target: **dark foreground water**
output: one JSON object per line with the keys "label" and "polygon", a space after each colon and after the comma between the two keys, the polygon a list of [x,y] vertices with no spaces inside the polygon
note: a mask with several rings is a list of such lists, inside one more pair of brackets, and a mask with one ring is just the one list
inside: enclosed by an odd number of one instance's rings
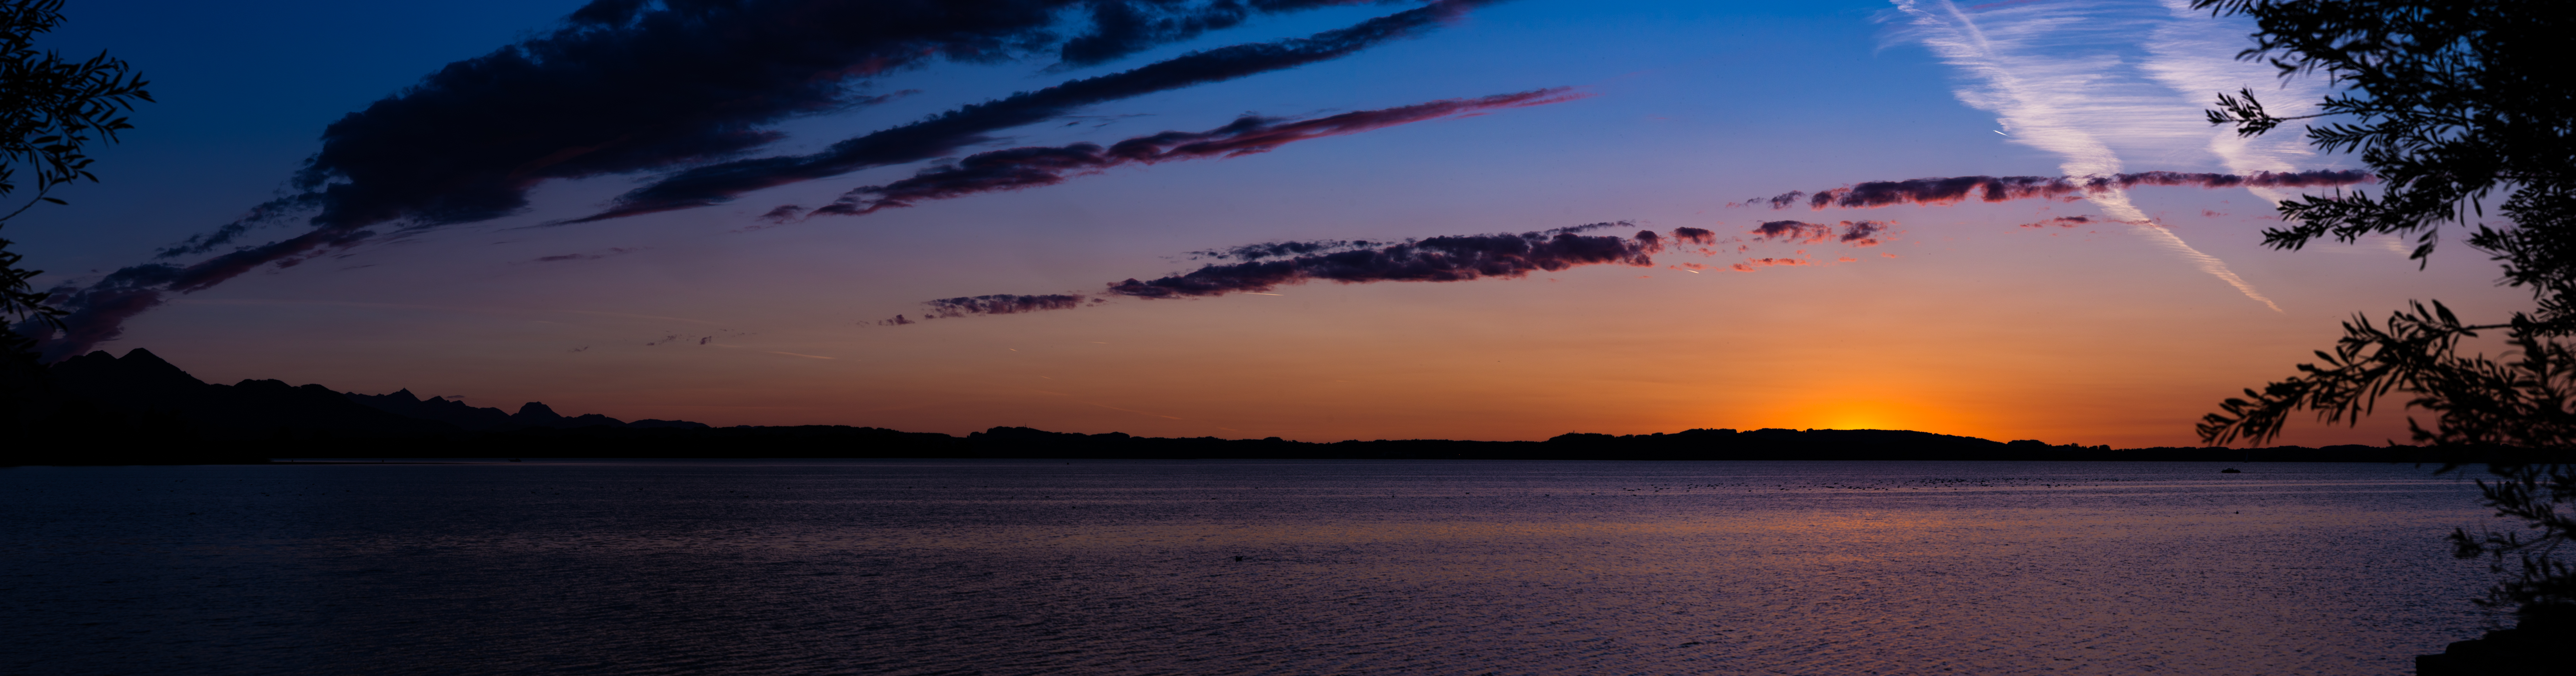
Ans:
{"label": "dark foreground water", "polygon": [[2465,600],[2487,582],[2482,567],[2448,558],[2440,533],[2488,523],[2468,484],[2403,465],[2253,464],[2241,475],[2188,463],[1907,463],[803,461],[0,469],[0,672],[34,674],[952,673],[1423,674],[2401,674],[2414,656],[2475,635],[2486,621]]}

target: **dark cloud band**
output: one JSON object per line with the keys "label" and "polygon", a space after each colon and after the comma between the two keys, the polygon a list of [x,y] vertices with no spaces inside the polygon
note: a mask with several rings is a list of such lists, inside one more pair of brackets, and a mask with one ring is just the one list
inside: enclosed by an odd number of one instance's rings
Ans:
{"label": "dark cloud band", "polygon": [[2054,217],[2038,222],[2022,224],[2018,227],[2029,228],[2043,228],[2052,226],[2068,228],[2097,223],[2112,222],[2107,219],[2085,215]]}
{"label": "dark cloud band", "polygon": [[1277,287],[1319,281],[1362,283],[1397,281],[1420,282],[1452,282],[1494,278],[1518,278],[1536,272],[1602,264],[1649,266],[1656,236],[1649,230],[1637,238],[1578,234],[1587,230],[1631,225],[1623,221],[1526,233],[1436,237],[1365,249],[1223,265],[1209,265],[1192,272],[1149,280],[1130,279],[1108,285],[1109,294],[1141,298],[1181,298],[1268,291]]}
{"label": "dark cloud band", "polygon": [[[203,290],[262,265],[293,266],[317,254],[367,241],[388,225],[402,232],[491,219],[527,209],[529,191],[544,181],[691,168],[633,192],[590,220],[719,203],[748,190],[875,166],[933,158],[988,139],[988,133],[1058,116],[1085,105],[1282,69],[1337,57],[1436,27],[1459,12],[1494,0],[1442,0],[1306,38],[1219,48],[956,110],[924,121],[840,142],[817,155],[735,160],[781,138],[775,123],[883,101],[893,95],[868,91],[871,78],[941,59],[988,62],[1056,49],[1063,65],[1084,66],[1239,23],[1247,15],[1343,4],[1346,0],[961,0],[938,2],[815,0],[596,0],[547,33],[443,68],[409,88],[328,125],[319,150],[289,182],[298,193],[259,206],[236,221],[162,251],[161,259],[208,254],[234,245],[258,227],[309,212],[308,232],[183,266],[154,263],[123,268],[88,288],[56,288],[52,304],[72,310],[70,332],[24,322],[15,329],[40,338],[49,359],[78,354],[121,334],[121,321],[160,303],[167,293]],[[1055,28],[1075,8],[1089,11],[1089,31],[1064,40]]]}
{"label": "dark cloud band", "polygon": [[1814,209],[1838,208],[1873,208],[1897,205],[1947,205],[1971,199],[1992,202],[2026,199],[2070,199],[2085,194],[2143,186],[2173,186],[2211,188],[2304,188],[2348,185],[2373,180],[2372,176],[2359,170],[2320,170],[2299,172],[2257,172],[2249,174],[2188,173],[2160,171],[2102,176],[2004,176],[1974,176],[1867,182],[1812,193],[1794,191],[1754,201],[1780,210],[1803,202]]}
{"label": "dark cloud band", "polygon": [[1395,39],[1417,35],[1469,8],[1491,0],[1444,0],[1416,9],[1380,17],[1349,27],[1296,39],[1237,45],[1193,53],[1120,73],[1066,82],[1057,86],[963,107],[922,121],[839,141],[818,153],[731,161],[689,169],[623,195],[607,210],[567,222],[587,222],[725,203],[751,191],[849,173],[868,168],[920,161],[948,155],[972,145],[991,141],[990,133],[1055,118],[1098,103],[1273,71],[1338,58]]}
{"label": "dark cloud band", "polygon": [[[1580,97],[1564,87],[1468,99],[1450,99],[1394,108],[1353,112],[1302,121],[1244,116],[1225,126],[1203,132],[1168,132],[1126,139],[1105,148],[1090,142],[1057,147],[1025,147],[975,154],[954,164],[927,169],[910,178],[885,185],[858,188],[807,215],[864,215],[888,208],[914,206],[918,202],[1059,184],[1071,175],[1092,173],[1123,165],[1252,155],[1302,140],[1357,133],[1397,125],[1503,108],[1525,107],[1565,101]],[[773,208],[765,218],[782,221],[797,214],[796,207]],[[1257,245],[1234,250],[1230,255],[1255,255]],[[1292,244],[1283,243],[1269,246],[1292,248],[1322,246],[1318,243]]]}
{"label": "dark cloud band", "polygon": [[[1109,284],[1102,295],[1149,299],[1205,297],[1239,293],[1264,293],[1279,287],[1321,281],[1351,284],[1383,282],[1455,282],[1497,278],[1508,279],[1590,265],[1653,266],[1650,254],[1660,251],[1666,238],[1652,231],[1641,231],[1631,236],[1582,234],[1592,230],[1633,227],[1629,222],[1606,222],[1532,232],[1438,237],[1351,248],[1349,241],[1312,242],[1320,253],[1274,256],[1267,252],[1303,248],[1292,242],[1256,245],[1248,262],[1207,265],[1190,272],[1148,280],[1130,279]],[[1047,309],[1065,309],[1103,301],[1099,298],[1071,294],[1044,296],[983,296],[929,301],[930,316],[950,317],[978,314],[1007,314]],[[889,320],[884,324],[907,324],[913,322]]]}
{"label": "dark cloud band", "polygon": [[1087,300],[1098,301],[1081,295],[1069,294],[1025,295],[1004,294],[932,300],[925,303],[930,309],[927,316],[938,317],[956,317],[972,314],[1011,314],[1047,310],[1070,309],[1079,306]]}
{"label": "dark cloud band", "polygon": [[[1818,244],[1830,240],[1857,247],[1875,246],[1881,242],[1876,236],[1884,231],[1891,223],[1876,221],[1841,221],[1837,224],[1809,223],[1792,220],[1764,222],[1750,231],[1757,239],[1794,244]],[[1835,233],[1837,225],[1841,228],[1840,234]]]}

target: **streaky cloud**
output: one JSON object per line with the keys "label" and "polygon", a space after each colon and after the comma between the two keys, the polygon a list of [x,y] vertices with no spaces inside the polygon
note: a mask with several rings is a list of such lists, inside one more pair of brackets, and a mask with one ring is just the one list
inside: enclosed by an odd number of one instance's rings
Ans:
{"label": "streaky cloud", "polygon": [[1809,223],[1793,220],[1781,220],[1762,223],[1749,232],[1760,239],[1791,243],[1820,243],[1832,235],[1832,227],[1824,224]]}
{"label": "streaky cloud", "polygon": [[[1289,143],[1497,109],[1533,106],[1572,100],[1581,96],[1563,87],[1467,99],[1452,99],[1378,110],[1357,111],[1308,120],[1287,120],[1249,116],[1206,132],[1165,132],[1123,140],[1105,148],[1088,142],[1056,147],[1021,147],[975,154],[952,165],[935,167],[894,183],[854,189],[831,204],[806,215],[864,215],[888,208],[913,206],[920,202],[1059,184],[1071,175],[1095,173],[1125,164],[1152,164],[1184,160],[1239,157],[1271,151]],[[1229,252],[1231,256],[1257,254],[1262,244]],[[769,212],[774,215],[795,213],[784,207]]]}
{"label": "streaky cloud", "polygon": [[1234,293],[1265,292],[1280,286],[1325,281],[1349,284],[1393,281],[1454,282],[1493,278],[1519,278],[1538,271],[1557,271],[1585,265],[1610,264],[1650,267],[1656,234],[1641,230],[1640,237],[1578,234],[1586,230],[1633,226],[1626,221],[1522,233],[1434,237],[1375,248],[1243,263],[1205,266],[1196,271],[1149,280],[1130,279],[1108,285],[1109,294],[1150,299],[1217,296]]}
{"label": "streaky cloud", "polygon": [[[39,346],[48,362],[83,353],[88,347],[120,338],[124,321],[162,304],[164,289],[184,273],[181,267],[165,264],[143,264],[118,270],[86,288],[62,286],[49,290],[48,304],[69,309],[70,313],[61,318],[66,330],[55,334],[49,327],[31,321],[12,327],[17,333],[47,341]],[[65,345],[79,346],[80,350],[56,349]]]}
{"label": "streaky cloud", "polygon": [[1192,53],[1123,72],[1066,82],[1052,87],[959,108],[924,120],[839,141],[814,154],[735,160],[688,169],[622,195],[605,211],[563,222],[582,223],[726,203],[748,192],[878,167],[927,160],[994,139],[987,134],[1063,116],[1090,105],[1201,84],[1228,80],[1342,57],[1390,40],[1418,35],[1471,8],[1494,0],[1441,0],[1432,4],[1303,38],[1231,46]]}
{"label": "streaky cloud", "polygon": [[1766,257],[1749,259],[1743,262],[1729,265],[1730,269],[1742,272],[1755,272],[1759,267],[1782,266],[1803,266],[1816,265],[1813,261],[1805,259]]}
{"label": "streaky cloud", "polygon": [[[1314,243],[1322,253],[1272,256],[1263,248],[1255,261],[1205,265],[1194,271],[1147,280],[1132,278],[1106,285],[1103,296],[1154,300],[1207,297],[1239,293],[1265,293],[1279,287],[1325,281],[1347,284],[1387,282],[1450,282],[1521,278],[1533,273],[1593,265],[1654,266],[1651,254],[1660,250],[1666,237],[1647,229],[1628,236],[1583,234],[1593,230],[1634,227],[1631,222],[1596,223],[1530,232],[1451,236],[1412,239],[1353,249],[1346,242],[1329,240]],[[1076,294],[1038,296],[996,295],[933,300],[926,303],[934,316],[949,317],[1074,308],[1103,302],[1103,298]],[[878,322],[885,325],[903,324],[898,319]]]}
{"label": "streaky cloud", "polygon": [[1876,246],[1881,241],[1876,237],[1888,227],[1891,223],[1876,221],[1862,220],[1860,221],[1841,221],[1845,232],[1837,239],[1842,243],[1856,247],[1865,247]]}
{"label": "streaky cloud", "polygon": [[1252,0],[1249,4],[1232,0],[1219,0],[1196,6],[1150,0],[1143,2],[1092,2],[1088,15],[1091,25],[1090,32],[1067,41],[1059,51],[1059,63],[1066,66],[1095,65],[1159,45],[1193,38],[1208,31],[1229,28],[1241,24],[1255,12],[1274,13],[1326,6],[1362,4],[1381,0]]}
{"label": "streaky cloud", "polygon": [[1949,205],[1972,199],[1988,203],[2030,199],[2067,200],[2144,186],[2196,187],[2212,189],[2235,188],[2302,188],[2343,186],[2376,180],[2369,173],[2358,170],[2313,170],[2288,172],[2254,172],[2246,174],[2204,173],[2159,171],[2083,176],[1974,176],[1926,178],[1892,181],[1871,181],[1809,193],[1793,191],[1764,200],[1776,210],[1803,203],[1815,210],[1830,208],[1874,208],[1902,205]]}
{"label": "streaky cloud", "polygon": [[[1910,18],[1906,31],[1971,81],[1953,91],[1963,103],[1998,114],[1997,122],[2011,142],[2052,152],[2063,158],[2059,169],[2068,176],[2099,177],[2121,175],[2122,163],[2112,143],[2156,150],[2200,141],[2221,152],[2232,169],[2267,169],[2275,165],[2243,161],[2211,138],[2215,131],[2200,123],[2195,101],[2175,97],[2171,88],[2119,73],[2124,58],[2100,50],[2173,23],[2174,15],[2147,16],[2092,3],[1992,3],[1963,9],[1948,0],[1892,0],[1899,14]],[[2066,196],[2090,201],[2117,220],[2137,225],[2146,236],[2247,296],[2278,312],[2281,308],[2228,268],[2224,261],[2193,248],[2131,204],[2123,187],[2114,185]],[[2278,192],[2256,186],[2256,194],[2276,200]]]}
{"label": "streaky cloud", "polygon": [[[2324,99],[2333,89],[2324,77],[2283,77],[2269,62],[2234,58],[2256,27],[2245,17],[2218,17],[2192,7],[2192,0],[2157,0],[2169,13],[2165,20],[2157,23],[2144,44],[2149,56],[2138,64],[2148,77],[2169,87],[2187,103],[2207,104],[2219,93],[2239,90],[2264,91],[2263,100],[2276,115],[2297,116],[2315,112],[2315,102]],[[2273,134],[2249,137],[2238,136],[2232,127],[2221,126],[2202,130],[2207,136],[2206,148],[2231,172],[2288,171],[2315,156],[2300,134]],[[2297,194],[2277,188],[2256,186],[2249,191],[2276,204]]]}
{"label": "streaky cloud", "polygon": [[643,251],[644,247],[610,247],[599,253],[581,254],[582,253],[541,256],[530,261],[536,263],[562,262],[570,261],[594,260]]}
{"label": "streaky cloud", "polygon": [[[1762,223],[1749,232],[1759,241],[1796,244],[1818,244],[1831,240],[1856,247],[1869,247],[1881,243],[1877,236],[1892,223],[1866,220],[1854,221],[1841,221],[1836,224],[1809,223],[1795,220],[1782,220]],[[1712,234],[1689,240],[1697,243],[1714,242]],[[1836,227],[1841,227],[1841,234],[1836,234]]]}
{"label": "streaky cloud", "polygon": [[[1058,41],[1051,29],[1075,0],[989,0],[967,3],[837,2],[822,0],[724,0],[659,3],[601,0],[578,9],[555,29],[478,57],[450,63],[412,86],[327,125],[320,149],[290,181],[302,204],[318,209],[312,226],[346,230],[401,220],[416,228],[489,220],[524,210],[529,189],[547,180],[664,170],[737,156],[784,138],[769,126],[794,118],[838,112],[879,99],[865,85],[877,76],[939,60],[990,61],[1027,53]],[[228,227],[170,253],[204,253],[239,236]]]}
{"label": "streaky cloud", "polygon": [[1364,240],[1318,240],[1314,241],[1279,241],[1208,250],[1187,252],[1190,257],[1224,260],[1230,259],[1246,261],[1304,255],[1377,246],[1385,243]]}
{"label": "streaky cloud", "polygon": [[[87,288],[56,288],[48,302],[72,311],[66,322],[105,322],[61,332],[27,321],[12,328],[38,339],[44,359],[59,360],[121,335],[121,321],[160,304],[167,294],[200,291],[262,266],[292,267],[316,255],[365,243],[385,231],[401,234],[502,217],[528,209],[530,190],[549,180],[680,170],[588,220],[726,201],[741,190],[877,164],[925,159],[986,139],[984,133],[1045,119],[1082,105],[1244,76],[1332,58],[1435,27],[1465,10],[1495,0],[1444,0],[1303,39],[1220,48],[967,108],[915,124],[842,142],[820,156],[737,159],[784,138],[773,126],[790,119],[838,112],[899,96],[867,89],[876,77],[941,60],[992,63],[1056,47],[1063,66],[1087,65],[1233,24],[1245,13],[1283,12],[1346,3],[1336,0],[963,0],[948,2],[797,0],[596,0],[548,31],[478,57],[449,64],[414,85],[327,125],[321,147],[287,183],[296,193],[257,206],[238,219],[160,251],[161,260],[232,250],[193,264],[150,263],[121,269]],[[303,233],[254,246],[234,246],[262,225],[283,223],[296,213],[311,213]],[[1091,10],[1091,30],[1066,41],[1055,28],[1075,7]]]}
{"label": "streaky cloud", "polygon": [[[931,310],[927,316],[942,317],[957,317],[972,314],[994,315],[1077,308],[1087,300],[1095,300],[1076,294],[1020,295],[1000,294],[932,300],[925,303]],[[897,320],[902,320],[902,315],[897,315]]]}
{"label": "streaky cloud", "polygon": [[2106,219],[2100,219],[2087,215],[2055,217],[2036,222],[2022,224],[2018,227],[2027,228],[2044,228],[2052,226],[2066,228],[2071,228],[2094,223],[2113,222]]}

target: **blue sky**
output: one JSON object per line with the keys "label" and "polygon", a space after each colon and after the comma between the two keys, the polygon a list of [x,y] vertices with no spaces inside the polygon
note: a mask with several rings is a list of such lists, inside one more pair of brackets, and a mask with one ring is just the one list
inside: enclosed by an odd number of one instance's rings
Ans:
{"label": "blue sky", "polygon": [[[2435,296],[2473,313],[2499,314],[2521,302],[2474,253],[2454,246],[2420,273],[2385,241],[2278,252],[2258,246],[2270,202],[2250,190],[2145,187],[2074,202],[2040,200],[1819,211],[1728,204],[1877,180],[2148,171],[2219,172],[2353,168],[2350,158],[2305,155],[2286,133],[2239,147],[2197,119],[2215,89],[2254,86],[2296,102],[2319,90],[2227,70],[2241,27],[2152,2],[1878,3],[1516,2],[1474,7],[1436,29],[1319,63],[1091,105],[1067,117],[1005,130],[953,155],[1215,129],[1246,113],[1291,120],[1562,86],[1581,98],[1298,141],[1250,156],[1115,167],[1024,190],[979,193],[869,214],[772,225],[757,218],[778,204],[821,205],[853,187],[889,184],[942,162],[911,162],[771,188],[716,206],[566,226],[664,171],[544,182],[510,215],[380,236],[286,268],[264,267],[137,314],[103,350],[149,347],[211,382],[270,377],[371,393],[400,388],[508,408],[536,399],[561,410],[738,424],[850,424],[957,433],[997,425],[1176,436],[1540,438],[1570,430],[1629,433],[1708,427],[1885,427],[2068,443],[2188,444],[2192,419],[2331,342],[2339,318]],[[55,283],[88,284],[281,195],[327,125],[456,62],[553,30],[582,3],[451,3],[428,7],[276,2],[242,9],[174,3],[77,2],[47,45],[125,57],[156,82],[125,144],[99,154],[103,182],[11,223],[8,234]],[[1645,230],[1708,229],[1745,250],[1659,252],[1652,267],[1602,265],[1451,284],[1321,282],[1183,301],[1115,297],[1103,284],[1196,270],[1188,252],[1265,242],[1520,233],[1607,220]],[[898,97],[767,125],[784,137],[752,154],[798,153],[970,104],[1231,45],[1314,35],[1420,6],[1400,1],[1274,14],[1088,67],[1064,68],[1046,53],[978,64],[936,59],[853,83],[853,95]],[[1112,301],[1074,310],[878,325],[931,299],[989,294],[1083,294]],[[1894,222],[1875,248],[1754,241],[1750,228],[1779,219]],[[2402,421],[2386,415],[2360,430],[2298,429],[2292,443],[2402,440]],[[310,227],[292,219],[251,230],[243,244],[285,239]],[[2135,222],[2024,229],[2020,224],[2074,215]],[[1729,271],[1754,256],[1810,264]]]}

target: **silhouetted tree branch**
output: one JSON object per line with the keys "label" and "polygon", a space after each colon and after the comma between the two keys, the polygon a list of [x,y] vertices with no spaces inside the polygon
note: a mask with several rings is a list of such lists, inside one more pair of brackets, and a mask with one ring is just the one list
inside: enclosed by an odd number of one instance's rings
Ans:
{"label": "silhouetted tree branch", "polygon": [[[2530,527],[2530,533],[2452,533],[2456,553],[2517,574],[2492,588],[2482,604],[2518,607],[2526,627],[2539,615],[2561,616],[2576,605],[2576,570],[2555,557],[2575,533],[2576,475],[2559,459],[2575,443],[2576,350],[2558,339],[2576,334],[2576,180],[2576,80],[2562,62],[2575,19],[2563,4],[2530,0],[2195,0],[2193,7],[2254,18],[2259,30],[2239,59],[2268,61],[2284,76],[2321,73],[2342,89],[2322,101],[2319,115],[2272,116],[2249,90],[2220,95],[2206,119],[2253,137],[2293,119],[2347,116],[2349,120],[2305,127],[2311,145],[2325,151],[2356,152],[2385,185],[2378,197],[2361,190],[2284,201],[2279,209],[2286,226],[2265,231],[2266,245],[2292,251],[2321,236],[2348,243],[2368,234],[2414,234],[2419,267],[2434,249],[2444,223],[2471,228],[2466,242],[2503,266],[2503,284],[2530,289],[2538,306],[2501,324],[2466,325],[2441,303],[2417,303],[2376,325],[2360,315],[2342,325],[2346,335],[2317,364],[2298,364],[2299,375],[2225,401],[2196,427],[2205,443],[2264,442],[2277,437],[2294,411],[2311,410],[2321,421],[2355,423],[2385,395],[2404,392],[2407,406],[2434,414],[2430,429],[2409,417],[2410,434],[2418,442],[2485,455],[2456,454],[2443,473],[2482,458],[2496,479],[2479,481],[2485,505]],[[2461,353],[2460,340],[2500,328],[2510,349],[2497,359]],[[2489,202],[2501,191],[2498,224],[2486,222]]]}
{"label": "silhouetted tree branch", "polygon": [[117,142],[117,132],[133,127],[121,113],[132,109],[134,101],[151,101],[146,82],[125,62],[102,53],[83,61],[66,61],[53,51],[38,52],[33,45],[34,37],[60,25],[62,0],[0,0],[0,197],[15,193],[21,164],[32,170],[33,198],[1,218],[3,222],[39,202],[63,203],[61,199],[45,196],[52,188],[79,180],[98,181],[86,168],[94,161],[83,153],[89,141]]}
{"label": "silhouetted tree branch", "polygon": [[[52,193],[56,187],[82,180],[99,181],[89,168],[93,160],[84,153],[92,142],[116,144],[118,132],[132,128],[125,114],[137,101],[151,102],[146,82],[124,61],[101,53],[84,60],[66,60],[53,51],[38,51],[33,39],[63,23],[62,0],[0,0],[0,201],[18,197],[21,187],[30,189],[23,202],[0,216],[0,227],[38,203],[66,204]],[[22,255],[7,250],[11,242],[0,238],[0,434],[16,439],[22,412],[40,397],[44,376],[31,340],[8,327],[30,319],[60,331],[65,311],[46,304],[47,295],[32,289],[32,279],[43,272],[21,267]]]}
{"label": "silhouetted tree branch", "polygon": [[[101,54],[76,62],[34,47],[34,38],[62,24],[61,0],[0,0],[0,198],[14,196],[21,187],[22,174],[33,194],[0,219],[0,226],[38,203],[65,204],[49,194],[55,187],[81,180],[98,181],[88,168],[94,160],[84,154],[89,142],[116,143],[118,132],[133,127],[124,115],[136,101],[151,101],[146,82],[124,61]],[[20,268],[21,255],[5,251],[9,241],[0,238],[0,312],[15,321],[33,317],[59,329],[61,310],[44,305],[45,295],[33,292],[29,280],[43,271]],[[12,348],[19,337],[6,337]]]}
{"label": "silhouetted tree branch", "polygon": [[[2259,29],[2239,59],[2268,61],[2284,75],[2323,74],[2343,90],[2322,100],[2318,115],[2279,117],[2268,114],[2248,90],[2218,98],[2221,110],[2206,112],[2214,124],[2235,124],[2240,135],[2258,135],[2292,119],[2349,115],[2353,121],[2305,127],[2312,145],[2327,151],[2358,152],[2386,187],[2378,198],[2364,191],[2287,201],[2281,208],[2287,227],[2266,231],[2267,244],[2293,250],[2322,235],[2349,242],[2367,234],[2417,234],[2417,260],[2431,253],[2440,223],[2466,223],[2485,214],[2483,201],[2499,189],[2510,192],[2504,214],[2520,229],[2549,229],[2566,236],[2564,219],[2534,219],[2543,209],[2564,212],[2571,161],[2569,99],[2576,89],[2559,64],[2569,21],[2559,3],[2530,1],[2432,2],[2421,0],[2196,0],[2194,7],[2255,18]],[[2536,280],[2513,274],[2518,270],[2542,273],[2541,261],[2510,260],[2513,249],[2500,240],[2480,243],[2473,234],[2472,246],[2506,254],[2509,278],[2521,286]]]}

